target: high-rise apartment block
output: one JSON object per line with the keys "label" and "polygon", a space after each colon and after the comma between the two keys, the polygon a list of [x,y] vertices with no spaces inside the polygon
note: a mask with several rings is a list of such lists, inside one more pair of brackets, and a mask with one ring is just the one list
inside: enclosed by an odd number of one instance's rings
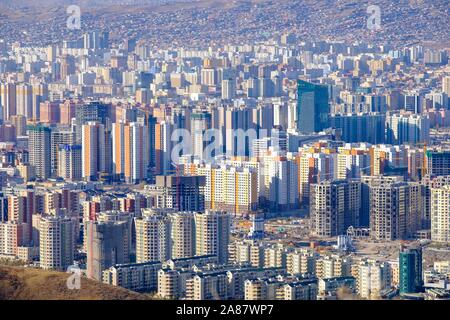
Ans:
{"label": "high-rise apartment block", "polygon": [[87,277],[100,281],[102,278],[102,272],[106,269],[116,264],[130,263],[131,238],[129,221],[86,221],[86,228],[87,270]]}
{"label": "high-rise apartment block", "polygon": [[149,140],[147,127],[137,123],[114,123],[112,131],[112,149],[113,173],[118,179],[122,178],[128,183],[138,183],[148,177],[149,153]]}
{"label": "high-rise apartment block", "polygon": [[[374,177],[373,179],[368,178],[363,183],[369,185],[369,195],[363,195],[363,198],[369,196],[369,207],[362,208],[366,212],[370,212],[370,233],[372,238],[379,240],[386,240],[390,241],[395,240],[411,238],[419,228],[421,216],[422,204],[422,189],[419,184],[411,182],[403,182],[399,177],[391,178]],[[366,204],[365,199],[361,200]]]}
{"label": "high-rise apartment block", "polygon": [[74,233],[75,229],[74,225],[74,221],[70,218],[47,216],[42,216],[39,221],[39,237],[40,241],[39,245],[40,251],[40,268],[63,271],[73,264],[75,247],[75,237]]}
{"label": "high-rise apartment block", "polygon": [[427,174],[431,176],[446,176],[450,175],[450,150],[428,150],[426,153],[426,164]]}
{"label": "high-rise apartment block", "polygon": [[431,197],[430,201],[431,209],[431,240],[436,242],[445,243],[450,243],[450,185],[446,185],[440,188],[431,189]]}
{"label": "high-rise apartment block", "polygon": [[415,144],[418,143],[429,143],[429,136],[430,124],[429,119],[425,116],[414,114],[394,114],[386,116],[386,140],[388,143],[401,145],[407,143]]}
{"label": "high-rise apartment block", "polygon": [[192,257],[195,255],[195,227],[194,212],[178,212],[171,215],[170,219],[171,239],[171,255],[173,259],[178,259]]}
{"label": "high-rise apartment block", "polygon": [[98,180],[101,173],[108,172],[107,155],[106,147],[108,138],[105,129],[104,125],[97,122],[89,122],[82,126],[82,178],[89,181],[92,180]]}
{"label": "high-rise apartment block", "polygon": [[57,176],[69,181],[80,181],[82,178],[82,145],[76,145],[60,144],[58,151],[58,167]]}
{"label": "high-rise apartment block", "polygon": [[168,208],[177,211],[203,211],[205,208],[205,177],[198,175],[200,176],[156,176],[156,184],[147,186],[149,193],[155,196],[155,206],[158,208]]}
{"label": "high-rise apartment block", "polygon": [[170,243],[171,239],[170,230],[170,219],[166,216],[154,214],[156,215],[150,215],[135,219],[136,241],[136,259],[137,263],[148,262],[154,262],[158,261],[163,262],[171,258],[171,252]]}
{"label": "high-rise apartment block", "polygon": [[40,124],[28,126],[30,159],[30,164],[35,167],[36,177],[43,179],[48,179],[51,175],[51,129]]}
{"label": "high-rise apartment block", "polygon": [[349,226],[359,226],[359,215],[361,207],[361,187],[360,182],[356,182],[341,180],[336,180],[332,181],[326,181],[311,185],[310,204],[311,234],[323,237],[332,237],[345,234]]}
{"label": "high-rise apartment block", "polygon": [[227,212],[207,211],[204,213],[196,213],[194,219],[195,219],[196,249],[196,255],[200,256],[205,255],[218,255],[218,262],[224,264],[228,262],[228,245],[230,240],[231,217]]}

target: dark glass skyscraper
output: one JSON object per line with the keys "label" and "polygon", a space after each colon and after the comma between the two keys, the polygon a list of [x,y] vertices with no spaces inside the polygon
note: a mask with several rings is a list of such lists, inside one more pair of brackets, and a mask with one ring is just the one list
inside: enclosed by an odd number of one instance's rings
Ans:
{"label": "dark glass skyscraper", "polygon": [[297,129],[302,132],[308,133],[315,132],[319,132],[328,127],[328,118],[330,110],[328,102],[328,88],[324,85],[318,85],[304,81],[298,79],[298,92],[297,115]]}
{"label": "dark glass skyscraper", "polygon": [[76,137],[76,141],[81,144],[81,127],[88,122],[92,122],[95,121],[107,126],[110,119],[110,109],[111,105],[103,103],[97,101],[93,101],[76,107],[75,115],[76,121],[75,120],[76,128],[75,126]]}
{"label": "dark glass skyscraper", "polygon": [[400,287],[399,285],[400,294],[411,293],[416,293],[422,291],[422,250],[421,246],[416,248],[404,249],[400,252],[399,257]]}

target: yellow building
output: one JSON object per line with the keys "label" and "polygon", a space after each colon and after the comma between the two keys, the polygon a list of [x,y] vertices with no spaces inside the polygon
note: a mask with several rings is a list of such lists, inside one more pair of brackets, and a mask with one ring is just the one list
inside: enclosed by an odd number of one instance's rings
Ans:
{"label": "yellow building", "polygon": [[186,174],[206,176],[205,201],[205,205],[207,209],[225,211],[239,215],[247,215],[257,209],[258,201],[258,176],[256,171],[252,168],[238,168],[227,165],[216,166],[208,165],[196,165],[192,164],[184,166]]}

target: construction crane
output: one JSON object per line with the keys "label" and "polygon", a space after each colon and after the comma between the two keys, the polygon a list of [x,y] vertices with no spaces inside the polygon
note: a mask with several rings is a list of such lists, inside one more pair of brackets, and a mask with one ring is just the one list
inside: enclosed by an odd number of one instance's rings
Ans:
{"label": "construction crane", "polygon": [[427,155],[427,143],[420,143],[417,145],[423,145],[423,151],[424,157],[422,163],[422,178],[426,175],[428,170]]}

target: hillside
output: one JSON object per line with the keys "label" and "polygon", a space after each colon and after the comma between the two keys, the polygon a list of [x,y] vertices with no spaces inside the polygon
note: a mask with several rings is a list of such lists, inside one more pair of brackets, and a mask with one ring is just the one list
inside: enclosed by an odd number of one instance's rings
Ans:
{"label": "hillside", "polygon": [[133,292],[128,290],[99,283],[83,278],[81,281],[81,286],[80,290],[69,290],[65,284],[69,274],[60,272],[46,271],[38,269],[34,269],[14,267],[8,267],[0,266],[0,300],[140,300],[149,299],[149,296]]}
{"label": "hillside", "polygon": [[[5,27],[0,28],[0,38],[26,43],[45,44],[58,40],[76,39],[84,32],[96,30],[110,30],[112,40],[122,40],[127,37],[142,37],[160,47],[167,45],[205,45],[216,43],[239,43],[262,40],[288,32],[293,32],[303,40],[314,39],[330,39],[352,41],[358,40],[373,43],[396,43],[407,44],[419,42],[435,42],[444,47],[450,42],[449,22],[450,10],[447,0],[308,0],[202,0],[144,1],[130,0],[126,1],[112,0],[105,2],[90,2],[87,6],[85,0],[74,2],[80,5],[82,16],[82,29],[76,32],[72,32],[64,27],[67,18],[65,0],[47,0],[52,6],[35,6],[30,1],[28,7],[19,7],[5,4],[0,0],[0,6],[8,6],[0,11],[0,24],[5,22]],[[370,4],[380,6],[381,28],[375,32],[367,28],[368,15],[367,10]]]}

